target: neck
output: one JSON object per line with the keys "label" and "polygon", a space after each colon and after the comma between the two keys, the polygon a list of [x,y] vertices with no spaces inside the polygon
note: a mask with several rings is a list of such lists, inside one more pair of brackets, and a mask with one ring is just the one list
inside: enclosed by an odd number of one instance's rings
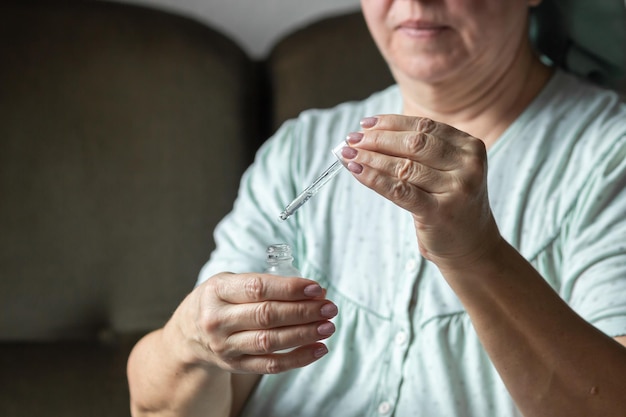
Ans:
{"label": "neck", "polygon": [[458,71],[458,76],[438,83],[428,83],[404,79],[398,81],[403,94],[404,114],[426,117],[452,126],[484,141],[488,149],[521,113],[536,96],[547,82],[551,74],[551,70],[540,62],[530,49],[530,45],[525,45],[510,61],[508,65],[497,67],[495,71],[485,71],[481,68],[468,72]]}

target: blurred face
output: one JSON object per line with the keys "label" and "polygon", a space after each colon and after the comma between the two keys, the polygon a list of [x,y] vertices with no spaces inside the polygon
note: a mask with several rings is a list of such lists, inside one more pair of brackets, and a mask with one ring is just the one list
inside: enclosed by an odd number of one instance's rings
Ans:
{"label": "blurred face", "polygon": [[416,80],[429,83],[436,83],[455,76],[460,79],[475,72],[486,74],[508,64],[526,39],[528,6],[541,0],[361,0],[362,11],[374,40],[399,82],[403,79]]}

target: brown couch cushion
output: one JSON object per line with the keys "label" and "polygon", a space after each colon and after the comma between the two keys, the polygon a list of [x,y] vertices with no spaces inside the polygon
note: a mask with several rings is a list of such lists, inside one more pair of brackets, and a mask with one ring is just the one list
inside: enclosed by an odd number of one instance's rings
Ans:
{"label": "brown couch cushion", "polygon": [[33,343],[17,343],[1,345],[0,354],[0,415],[7,417],[122,417],[130,415],[128,386],[125,372],[127,357],[136,338],[129,339],[109,344],[85,342]]}
{"label": "brown couch cushion", "polygon": [[272,50],[267,62],[268,86],[273,103],[271,107],[272,129],[275,129],[287,119],[297,116],[301,111],[311,108],[324,108],[333,106],[344,101],[362,99],[373,93],[394,83],[393,79],[386,63],[381,56],[370,35],[360,11],[320,20],[284,37]]}

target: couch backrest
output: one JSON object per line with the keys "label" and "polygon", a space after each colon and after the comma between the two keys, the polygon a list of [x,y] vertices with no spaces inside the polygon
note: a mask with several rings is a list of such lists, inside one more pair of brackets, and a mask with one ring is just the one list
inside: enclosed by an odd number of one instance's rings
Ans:
{"label": "couch backrest", "polygon": [[272,114],[270,130],[274,130],[287,119],[297,116],[301,111],[311,108],[326,108],[348,100],[362,99],[394,83],[393,79],[386,63],[383,59],[370,36],[362,15],[360,11],[338,16],[324,18],[285,36],[274,47],[265,63],[267,86],[272,101],[271,110]]}
{"label": "couch backrest", "polygon": [[104,334],[150,329],[161,325],[171,314],[176,305],[192,287],[199,270],[212,248],[212,228],[232,206],[240,175],[250,159],[249,137],[256,134],[256,113],[251,99],[257,86],[250,61],[237,45],[213,30],[190,20],[138,7],[101,2],[62,2],[4,3],[0,7],[0,255],[0,340],[46,340],[95,337]]}

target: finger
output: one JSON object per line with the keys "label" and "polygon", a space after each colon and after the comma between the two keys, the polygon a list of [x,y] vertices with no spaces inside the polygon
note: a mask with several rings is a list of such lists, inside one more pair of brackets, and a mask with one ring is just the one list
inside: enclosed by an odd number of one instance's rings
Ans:
{"label": "finger", "polygon": [[457,168],[459,164],[459,149],[447,141],[426,133],[411,131],[393,131],[374,130],[370,131],[350,133],[346,141],[350,147],[357,150],[368,150],[382,154],[416,161],[436,169],[445,171]]}
{"label": "finger", "polygon": [[406,181],[402,181],[398,179],[380,171],[372,166],[362,165],[354,161],[350,161],[347,165],[349,169],[355,174],[355,178],[363,184],[399,206],[413,213],[427,213],[436,210],[438,203],[436,194],[428,191],[425,185],[420,186]]}
{"label": "finger", "polygon": [[265,355],[246,355],[235,358],[227,363],[233,372],[244,372],[262,374],[275,374],[297,368],[306,366],[316,361],[328,353],[327,347],[321,343],[315,343],[310,345],[304,346],[287,353],[276,353]]}
{"label": "finger", "polygon": [[436,122],[430,119],[397,115],[382,115],[375,118],[376,123],[362,132],[348,134],[347,142],[353,147],[367,149],[395,156],[410,158],[442,170],[449,170],[458,167],[464,153],[473,151],[472,141],[479,141],[466,133],[445,124]]}
{"label": "finger", "polygon": [[459,153],[463,150],[448,140],[428,133],[412,131],[400,131],[373,130],[349,134],[347,140],[348,145],[356,149],[365,149],[392,156],[411,159],[440,170],[453,170],[459,165]]}
{"label": "finger", "polygon": [[310,344],[329,337],[335,332],[335,328],[334,324],[328,321],[318,321],[318,322],[297,326],[290,326],[279,328],[249,331],[244,331],[233,334],[226,339],[224,343],[225,347],[224,356],[228,356],[235,357],[243,355],[262,355],[272,353],[277,351]]}
{"label": "finger", "polygon": [[441,193],[448,189],[451,178],[449,171],[442,171],[407,158],[394,157],[362,149],[344,148],[342,155],[344,162],[348,161],[348,169],[352,170],[356,167],[350,163],[358,165],[357,173],[364,184],[379,191],[398,189],[393,194],[400,193],[404,191],[408,192],[416,188],[428,193]]}
{"label": "finger", "polygon": [[460,136],[467,135],[451,126],[444,123],[440,123],[428,118],[395,114],[382,114],[376,116],[363,118],[360,124],[364,131],[376,130],[399,131],[410,131],[426,133],[436,136],[447,137],[454,141]]}
{"label": "finger", "polygon": [[231,333],[243,330],[268,329],[310,323],[331,318],[337,315],[338,309],[333,303],[325,300],[309,300],[311,301],[289,302],[266,301],[259,303],[255,303],[223,306],[220,311],[213,313],[221,316],[218,321],[221,325],[220,332]]}
{"label": "finger", "polygon": [[294,301],[323,297],[324,291],[318,283],[309,279],[294,277],[279,277],[267,274],[257,274],[253,273],[243,274],[222,273],[215,276],[205,282],[206,289],[211,295],[215,294],[222,301],[233,304],[251,303],[271,300]]}

